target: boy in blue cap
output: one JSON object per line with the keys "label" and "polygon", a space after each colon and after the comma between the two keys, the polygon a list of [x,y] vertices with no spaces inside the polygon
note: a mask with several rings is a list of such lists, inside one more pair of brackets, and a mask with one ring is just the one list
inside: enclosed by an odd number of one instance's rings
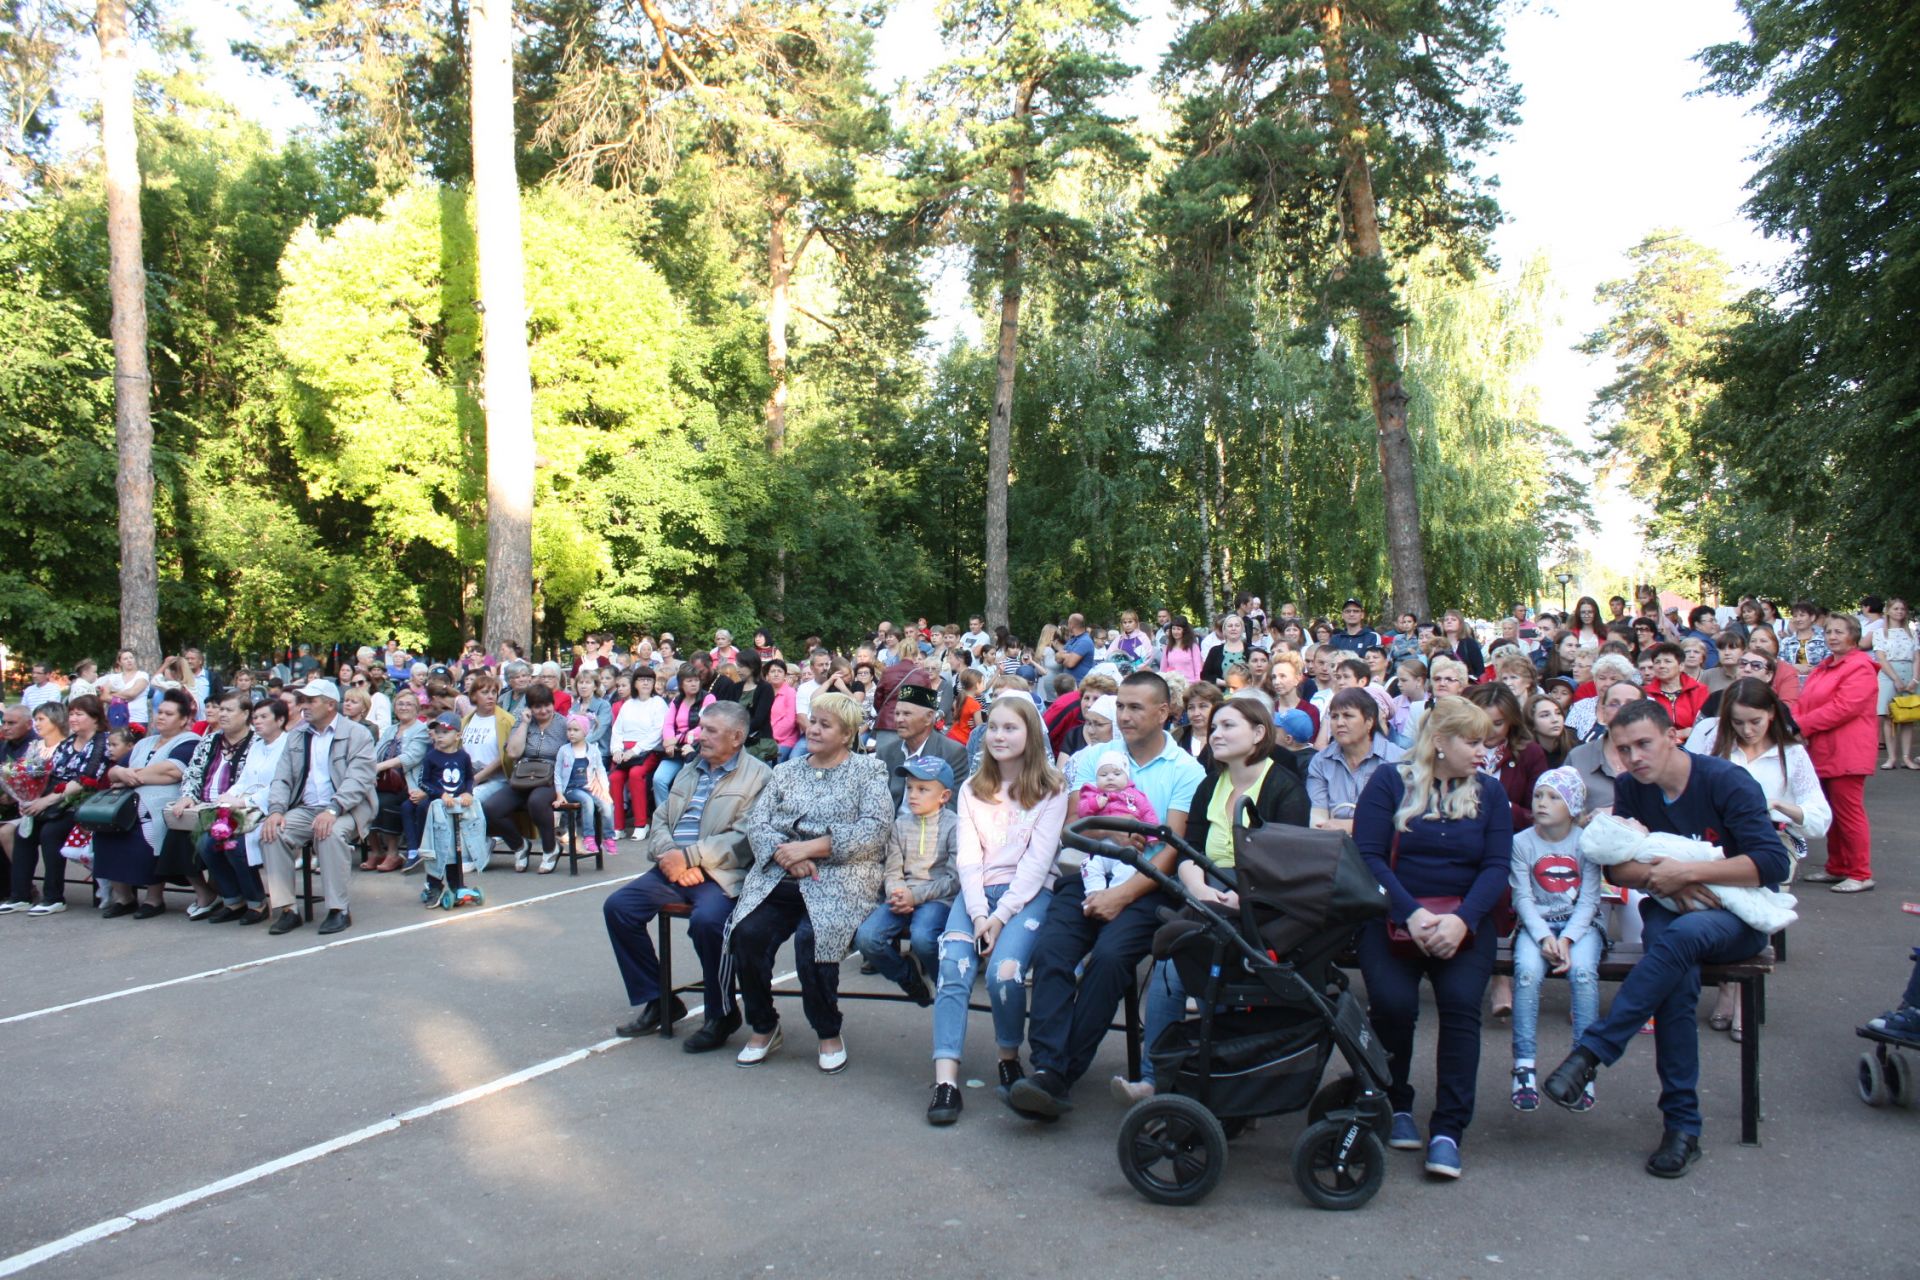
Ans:
{"label": "boy in blue cap", "polygon": [[431,745],[422,762],[419,772],[421,790],[428,803],[421,853],[427,863],[427,882],[420,899],[428,909],[483,905],[484,896],[479,888],[464,886],[462,859],[480,864],[485,857],[485,819],[473,798],[475,766],[461,743],[461,722],[454,712],[444,712],[430,723]]}
{"label": "boy in blue cap", "polygon": [[[883,900],[855,933],[855,946],[876,972],[894,982],[922,1007],[930,1007],[934,1000],[925,975],[938,972],[938,938],[959,888],[954,866],[957,837],[957,816],[945,804],[957,785],[950,764],[935,756],[919,756],[895,769],[896,776],[904,778],[906,813],[896,819],[885,864]],[[909,955],[903,959],[896,946],[902,933],[910,935]]]}

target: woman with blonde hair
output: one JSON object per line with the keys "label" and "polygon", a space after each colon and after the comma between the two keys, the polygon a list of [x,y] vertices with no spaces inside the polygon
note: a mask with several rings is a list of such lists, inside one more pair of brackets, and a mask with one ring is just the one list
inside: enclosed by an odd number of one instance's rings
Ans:
{"label": "woman with blonde hair", "polygon": [[1050,761],[1045,727],[1030,698],[1017,692],[996,698],[989,708],[979,767],[961,791],[955,868],[961,888],[941,937],[939,975],[933,1022],[934,1086],[926,1117],[931,1125],[953,1124],[961,1113],[960,1073],[970,994],[982,973],[990,975],[987,985],[998,1052],[998,1087],[1002,1095],[1024,1076],[1018,1053],[1025,1038],[1027,966],[1055,885],[1054,864],[1067,814],[1068,795],[1064,778]]}
{"label": "woman with blonde hair", "polygon": [[[1462,698],[1442,697],[1424,718],[1413,747],[1403,761],[1374,770],[1361,795],[1354,818],[1354,841],[1389,898],[1388,920],[1369,923],[1359,934],[1358,951],[1371,1006],[1370,1017],[1390,1058],[1391,1147],[1426,1150],[1425,1171],[1437,1177],[1460,1177],[1460,1143],[1473,1115],[1481,1035],[1481,1008],[1493,967],[1498,939],[1489,916],[1508,886],[1513,834],[1511,809],[1499,781],[1479,771],[1491,722],[1486,711]],[[1411,1061],[1423,977],[1432,988],[1439,1019],[1436,1053],[1436,1100],[1424,1145],[1412,1111]]]}

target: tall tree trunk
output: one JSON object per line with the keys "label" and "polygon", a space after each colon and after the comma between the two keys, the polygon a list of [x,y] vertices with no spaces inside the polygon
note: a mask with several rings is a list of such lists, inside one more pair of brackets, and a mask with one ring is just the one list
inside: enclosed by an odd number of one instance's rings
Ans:
{"label": "tall tree trunk", "polygon": [[1368,152],[1368,132],[1352,83],[1344,30],[1343,3],[1333,2],[1321,7],[1320,35],[1343,173],[1344,227],[1351,264],[1377,292],[1358,307],[1368,378],[1376,421],[1387,530],[1389,568],[1393,580],[1395,613],[1410,612],[1421,618],[1430,617],[1419,512],[1414,454],[1407,421],[1408,397],[1397,352],[1397,328],[1388,296],[1387,264],[1381,243]]}
{"label": "tall tree trunk", "polygon": [[1236,594],[1236,587],[1233,576],[1231,543],[1227,530],[1227,491],[1225,481],[1226,466],[1223,431],[1217,420],[1213,423],[1214,485],[1214,508],[1221,530],[1220,549],[1221,589],[1223,603],[1231,607]]}
{"label": "tall tree trunk", "polygon": [[135,70],[132,59],[127,0],[100,0],[95,18],[101,56],[102,136],[105,165],[110,265],[111,336],[114,352],[114,398],[118,464],[117,485],[120,562],[120,646],[133,651],[146,669],[155,669],[162,656],[157,627],[157,577],[146,302],[139,198],[141,185],[134,117]]}
{"label": "tall tree trunk", "polygon": [[1213,546],[1213,504],[1210,496],[1209,467],[1204,448],[1200,456],[1198,493],[1200,504],[1200,518],[1202,537],[1202,619],[1195,633],[1202,636],[1213,626],[1216,615],[1216,597],[1213,576],[1214,561]]}
{"label": "tall tree trunk", "polygon": [[532,515],[535,464],[521,228],[516,168],[511,0],[470,0],[469,41],[472,70],[471,102],[479,293],[483,314],[483,391],[487,444],[488,514],[484,639],[491,650],[508,638],[530,647],[532,636]]}
{"label": "tall tree trunk", "polygon": [[[1027,194],[1027,168],[1017,164],[1010,169],[1007,197],[1008,230],[1002,265],[1003,288],[997,350],[995,391],[989,434],[985,542],[985,612],[988,628],[1009,624],[1008,512],[1011,426],[1021,301],[1022,235],[1020,217]],[[1028,82],[1017,88],[1014,115],[1016,128],[1025,128],[1035,87]]]}
{"label": "tall tree trunk", "polygon": [[[786,236],[790,203],[785,195],[776,195],[772,204],[768,242],[769,301],[768,312],[767,357],[771,388],[765,411],[765,436],[768,453],[775,459],[785,450],[788,391],[788,333],[790,321],[790,282],[792,265],[787,253]],[[784,598],[786,586],[786,548],[783,541],[775,547],[772,577],[773,617],[776,622],[784,621]]]}

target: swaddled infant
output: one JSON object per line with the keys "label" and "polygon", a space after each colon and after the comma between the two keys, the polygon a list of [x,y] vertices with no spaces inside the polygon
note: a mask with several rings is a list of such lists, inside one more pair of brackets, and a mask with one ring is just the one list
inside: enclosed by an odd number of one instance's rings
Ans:
{"label": "swaddled infant", "polygon": [[[1605,812],[1594,815],[1580,837],[1580,853],[1602,866],[1620,865],[1630,861],[1647,863],[1659,857],[1689,862],[1721,860],[1725,855],[1717,845],[1670,833],[1645,833]],[[1767,888],[1716,884],[1708,886],[1724,907],[1743,922],[1763,933],[1773,933],[1797,921],[1797,899],[1791,894]],[[1685,910],[1669,898],[1655,897],[1662,905],[1677,912]]]}

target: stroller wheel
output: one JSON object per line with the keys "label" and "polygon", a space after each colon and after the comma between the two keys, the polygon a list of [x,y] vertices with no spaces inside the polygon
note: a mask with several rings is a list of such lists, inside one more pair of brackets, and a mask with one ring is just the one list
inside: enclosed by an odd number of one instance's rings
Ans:
{"label": "stroller wheel", "polygon": [[1137,1102],[1124,1117],[1117,1143],[1118,1160],[1129,1183],[1147,1199],[1166,1205],[1185,1205],[1198,1202],[1210,1193],[1223,1175],[1227,1157],[1226,1137],[1220,1121],[1200,1103],[1182,1095],[1164,1094]]}
{"label": "stroller wheel", "polygon": [[1371,1200],[1384,1181],[1387,1151],[1377,1132],[1363,1125],[1354,1128],[1350,1146],[1348,1122],[1325,1119],[1306,1128],[1295,1143],[1292,1162],[1295,1180],[1305,1198],[1319,1209],[1344,1210],[1357,1209]]}

